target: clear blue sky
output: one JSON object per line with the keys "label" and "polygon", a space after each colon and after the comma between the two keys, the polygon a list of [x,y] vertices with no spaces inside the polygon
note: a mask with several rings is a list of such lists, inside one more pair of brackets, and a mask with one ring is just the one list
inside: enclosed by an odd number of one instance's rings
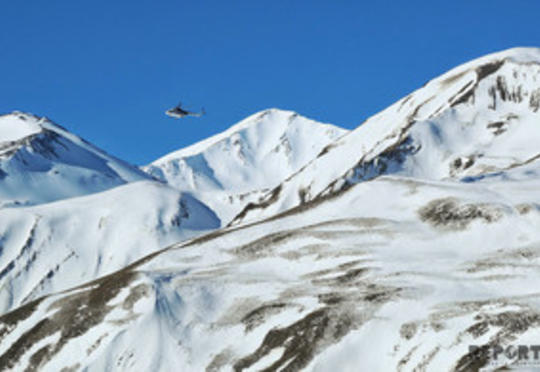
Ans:
{"label": "clear blue sky", "polygon": [[[0,112],[20,110],[46,116],[111,153],[136,164],[145,164],[167,153],[219,132],[252,113],[270,107],[291,109],[311,118],[351,128],[434,77],[454,66],[481,55],[515,46],[540,46],[540,0],[431,1],[149,1],[83,1],[30,0],[26,1],[3,1],[0,10]],[[207,115],[199,119],[192,118],[176,121],[165,116],[163,111],[179,101],[184,101],[189,109],[206,108]]]}

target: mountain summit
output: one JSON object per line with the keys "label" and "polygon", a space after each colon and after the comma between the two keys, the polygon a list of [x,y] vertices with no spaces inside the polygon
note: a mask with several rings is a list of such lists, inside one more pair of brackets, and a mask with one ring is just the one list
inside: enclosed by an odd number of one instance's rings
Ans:
{"label": "mountain summit", "polygon": [[326,146],[345,134],[347,130],[328,124],[324,124],[305,118],[294,112],[275,109],[268,109],[250,116],[221,133],[188,147],[169,154],[143,168],[146,172],[180,190],[189,192],[208,205],[221,217],[222,221],[226,224],[250,202],[255,201],[264,193],[281,183],[291,174],[302,168]]}
{"label": "mountain summit", "polygon": [[123,161],[109,155],[47,119],[19,112],[0,116],[0,202],[2,206],[10,206],[33,205],[103,191],[128,182],[150,179],[145,173]]}
{"label": "mountain summit", "polygon": [[392,174],[432,180],[452,179],[469,181],[495,175],[529,163],[539,157],[540,153],[535,145],[540,139],[540,48],[516,48],[483,57],[458,67],[429,82],[424,86],[367,120],[360,126],[326,148],[323,154],[293,176],[263,196],[262,202],[249,204],[236,218],[236,222],[256,219],[295,207],[307,201],[342,190],[352,184],[369,180],[383,174]]}

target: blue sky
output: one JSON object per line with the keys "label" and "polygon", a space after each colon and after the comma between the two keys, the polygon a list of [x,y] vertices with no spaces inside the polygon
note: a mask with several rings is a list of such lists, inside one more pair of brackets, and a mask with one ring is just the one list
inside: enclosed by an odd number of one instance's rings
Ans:
{"label": "blue sky", "polygon": [[[540,0],[428,1],[161,1],[45,1],[4,1],[0,9],[0,112],[20,110],[46,116],[111,153],[136,164],[145,164],[169,152],[220,132],[253,112],[272,107],[294,110],[305,116],[351,128],[434,77],[463,62],[488,53],[515,46],[540,46],[538,23]],[[197,110],[204,106],[207,116],[176,121],[165,116],[162,112],[181,99],[189,109]]]}

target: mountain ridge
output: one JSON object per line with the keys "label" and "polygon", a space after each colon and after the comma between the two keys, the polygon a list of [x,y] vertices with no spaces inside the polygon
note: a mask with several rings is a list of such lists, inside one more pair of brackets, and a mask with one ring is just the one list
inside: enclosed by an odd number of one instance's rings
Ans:
{"label": "mountain ridge", "polygon": [[264,192],[284,180],[291,174],[302,167],[325,147],[348,131],[329,124],[323,124],[304,117],[295,112],[276,109],[269,109],[251,115],[223,132],[195,144],[163,156],[149,165],[141,168],[154,177],[180,190],[188,191],[215,210],[225,224],[249,202],[254,201]]}
{"label": "mountain ridge", "polygon": [[[416,172],[420,169],[441,169],[439,176],[426,174],[427,177],[451,177],[449,170],[443,170],[437,164],[428,164],[429,155],[421,159],[422,151],[416,156],[416,151],[430,142],[433,148],[440,146],[436,144],[438,134],[455,130],[446,124],[462,120],[461,127],[466,127],[467,121],[485,120],[486,133],[476,133],[482,141],[498,142],[497,136],[510,126],[508,122],[517,118],[516,113],[528,116],[522,120],[535,137],[539,135],[538,128],[533,122],[540,104],[540,91],[534,81],[540,77],[540,48],[516,48],[485,56],[459,66],[428,82],[422,87],[366,120],[363,124],[326,148],[324,152],[301,171],[291,176],[289,180],[267,193],[259,203],[252,203],[233,219],[233,223],[260,218],[294,207],[306,201],[335,191],[344,185],[373,177],[383,173],[402,172],[400,163],[418,159],[426,164],[409,167]],[[495,165],[485,154],[460,154],[454,160],[454,175],[480,168],[489,169]],[[521,75],[512,70],[518,68],[527,71],[527,76],[523,75],[524,83],[529,89],[511,86],[514,91],[508,91],[507,82],[519,81]],[[499,111],[490,108],[494,101],[501,103],[505,112],[497,117],[490,113]],[[333,169],[322,177],[316,177],[319,169]],[[474,95],[480,84],[482,95],[477,103]],[[521,163],[529,160],[537,154],[530,153],[528,158],[520,158]],[[433,133],[420,134],[429,125]],[[445,115],[447,119],[436,123],[435,119]],[[510,149],[505,149],[508,159],[512,158]],[[452,138],[444,138],[458,145],[459,141]],[[431,154],[436,163],[441,155]],[[484,118],[472,118],[478,111]],[[447,151],[463,151],[456,147]],[[486,83],[493,75],[498,78]],[[502,70],[506,79],[499,78]],[[457,114],[464,118],[451,118]],[[460,132],[452,136],[459,138]],[[478,142],[477,147],[486,145]],[[488,134],[491,139],[484,139]]]}

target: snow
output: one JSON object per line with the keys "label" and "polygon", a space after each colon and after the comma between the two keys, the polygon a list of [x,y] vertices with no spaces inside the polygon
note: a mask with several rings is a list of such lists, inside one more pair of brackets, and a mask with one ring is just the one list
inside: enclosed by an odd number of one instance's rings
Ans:
{"label": "snow", "polygon": [[5,311],[48,293],[60,291],[122,268],[140,258],[173,243],[199,235],[219,227],[220,221],[212,211],[193,197],[156,182],[142,181],[127,184],[104,192],[33,207],[0,209],[0,235],[2,239],[2,264],[0,268],[0,308]]}
{"label": "snow", "polygon": [[28,136],[41,132],[41,127],[37,124],[35,120],[27,120],[25,115],[16,113],[18,114],[0,116],[0,143],[7,142],[15,141]]}
{"label": "snow", "polygon": [[[272,330],[284,329],[316,313],[329,311],[329,329],[322,331],[325,337],[312,339],[317,351],[309,359],[308,370],[326,370],[330,367],[353,371],[359,362],[376,370],[395,369],[400,362],[406,370],[426,364],[428,369],[448,369],[468,350],[463,346],[481,341],[466,333],[479,317],[510,311],[520,314],[536,308],[535,288],[524,284],[538,280],[538,252],[534,249],[540,238],[536,227],[540,219],[538,211],[520,215],[513,205],[537,200],[538,192],[528,187],[527,197],[514,195],[515,185],[500,181],[478,185],[428,181],[414,181],[400,177],[381,177],[371,182],[358,184],[345,193],[302,212],[246,227],[224,231],[207,239],[181,243],[132,268],[139,276],[108,304],[117,304],[106,319],[127,319],[123,322],[100,323],[87,337],[72,340],[82,351],[95,342],[96,334],[107,334],[108,345],[76,361],[92,370],[111,368],[126,370],[134,368],[172,370],[179,365],[202,371],[220,356],[226,367],[253,354]],[[446,229],[420,220],[418,211],[430,201],[452,197],[463,202],[487,205],[502,212],[496,221],[473,220],[465,227]],[[123,315],[126,292],[145,282],[149,291],[137,307],[137,316],[132,319]],[[279,342],[245,369],[269,366],[283,356],[289,344]],[[264,304],[276,306],[272,310],[253,319],[253,330],[246,331],[244,320]],[[74,364],[63,351],[47,368],[61,368]],[[533,335],[537,328],[515,332],[516,344]],[[402,337],[404,325],[417,324],[409,339]],[[269,239],[257,246],[258,239],[265,239],[269,232],[283,235],[282,239]],[[514,256],[524,249],[532,249],[527,261]],[[71,293],[51,296],[51,301],[70,298]],[[324,302],[325,296],[334,296],[343,300]],[[500,268],[507,268],[506,276],[500,276]],[[498,327],[488,327],[494,336]],[[368,295],[383,297],[370,301]],[[295,363],[295,351],[288,363]],[[426,358],[436,350],[433,359]],[[356,278],[351,273],[361,270]]]}
{"label": "snow", "polygon": [[137,168],[111,156],[46,119],[18,112],[0,116],[0,206],[23,206],[40,204],[72,197],[86,195],[106,190],[130,182],[143,180],[151,178]]}
{"label": "snow", "polygon": [[142,168],[153,176],[180,190],[189,192],[213,209],[218,215],[225,225],[250,202],[255,201],[263,192],[276,186],[319,154],[325,146],[348,132],[333,125],[319,123],[301,116],[294,112],[274,109],[269,109],[255,114],[234,125],[224,132],[188,147],[169,154]]}
{"label": "snow", "polygon": [[[272,192],[268,192],[261,200],[273,199],[265,208],[251,208],[246,215],[236,216],[235,223],[246,222],[264,218],[299,205],[304,201],[333,192],[347,184],[376,177],[382,172],[388,174],[398,174],[421,178],[438,179],[493,173],[528,161],[538,153],[531,143],[540,138],[540,127],[534,124],[540,120],[540,112],[533,103],[535,94],[540,99],[538,84],[540,77],[540,53],[538,49],[523,49],[517,48],[487,56],[460,66],[429,82],[423,87],[370,118],[360,126],[336,141],[325,155],[312,160],[308,165],[282,183],[278,198],[271,198]],[[451,166],[460,156],[464,165],[470,157],[475,166],[452,173]],[[492,69],[502,63],[494,73],[484,76],[478,71]],[[396,146],[402,154],[391,153]],[[386,154],[394,159],[380,158]],[[502,135],[496,130],[500,124]],[[304,198],[299,198],[300,189]]]}
{"label": "snow", "polygon": [[[540,87],[540,54],[537,49],[512,49],[465,64],[436,79],[342,137],[340,130],[311,123],[293,113],[271,110],[252,116],[223,134],[156,161],[146,169],[164,178],[169,184],[148,180],[124,183],[105,191],[33,206],[1,209],[0,304],[11,311],[0,318],[0,365],[20,369],[37,366],[46,372],[72,368],[94,371],[113,370],[295,370],[311,371],[466,370],[488,366],[494,361],[471,358],[468,347],[492,342],[503,345],[535,344],[540,328],[540,297],[536,286],[540,279],[540,164],[536,146],[540,138],[540,113],[531,98]],[[255,190],[256,194],[280,184],[275,200],[266,196],[267,208],[253,208],[239,224],[222,229],[212,205],[225,217],[240,205],[211,199]],[[496,72],[482,76],[477,71],[503,59]],[[513,367],[512,361],[499,361],[499,366]]]}

